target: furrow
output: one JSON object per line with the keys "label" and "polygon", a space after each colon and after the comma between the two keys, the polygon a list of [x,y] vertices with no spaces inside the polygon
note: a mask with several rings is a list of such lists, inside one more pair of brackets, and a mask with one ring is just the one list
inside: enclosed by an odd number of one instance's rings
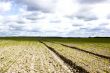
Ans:
{"label": "furrow", "polygon": [[110,59],[110,57],[98,54],[94,53],[84,50],[81,49],[73,46],[70,46],[63,44],[60,45],[67,47],[78,50],[84,52],[97,56],[102,58],[109,59]]}
{"label": "furrow", "polygon": [[40,43],[43,43],[47,48],[48,46],[48,49],[55,53],[65,64],[69,66],[71,71],[74,73],[90,73],[81,67],[79,66],[78,66],[69,59],[68,59],[62,55],[60,54],[55,50],[53,50],[55,49],[51,47],[42,42]]}

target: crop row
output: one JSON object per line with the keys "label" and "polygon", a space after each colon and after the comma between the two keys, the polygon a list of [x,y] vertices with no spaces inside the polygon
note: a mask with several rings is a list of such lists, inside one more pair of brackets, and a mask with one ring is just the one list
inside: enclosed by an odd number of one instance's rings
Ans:
{"label": "crop row", "polygon": [[72,49],[68,47],[62,46],[61,44],[57,44],[53,43],[45,42],[46,44],[47,45],[53,48],[55,49],[53,50],[55,50],[65,57],[69,59],[77,65],[80,66],[88,71],[88,72],[93,73],[98,73],[96,72],[101,73],[108,72],[109,73],[110,71],[110,61],[107,59],[102,58],[88,53],[84,52],[74,49]]}
{"label": "crop row", "polygon": [[[0,73],[69,73],[69,69],[68,71],[64,66],[66,65],[62,65],[59,61],[56,60],[58,60],[57,55],[55,58],[54,54],[55,56],[54,52],[53,55],[50,50],[44,45],[36,41],[37,42],[33,41],[13,41],[9,40],[11,41],[2,41],[0,48]],[[3,47],[2,45],[3,43]]]}

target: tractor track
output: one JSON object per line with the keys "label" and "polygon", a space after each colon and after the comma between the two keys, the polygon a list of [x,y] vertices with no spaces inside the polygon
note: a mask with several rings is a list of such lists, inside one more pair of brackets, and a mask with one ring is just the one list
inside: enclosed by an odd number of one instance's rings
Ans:
{"label": "tractor track", "polygon": [[[81,49],[77,47],[73,46],[66,45],[61,43],[51,42],[52,43],[59,44],[63,46],[77,50],[87,53],[94,55],[98,57],[110,60],[110,57],[108,56],[106,56],[95,53]],[[51,41],[46,41],[49,42]]]}
{"label": "tractor track", "polygon": [[70,46],[63,44],[60,45],[67,47],[81,51],[87,53],[97,56],[102,58],[109,59],[110,61],[110,57],[98,54],[84,50],[81,49],[73,46]]}
{"label": "tractor track", "polygon": [[62,55],[60,54],[55,50],[53,50],[55,49],[51,47],[44,43],[45,42],[40,41],[39,42],[43,44],[50,50],[56,54],[54,55],[57,55],[69,68],[73,73],[90,73],[83,68],[79,66],[74,63],[69,59],[68,59]]}

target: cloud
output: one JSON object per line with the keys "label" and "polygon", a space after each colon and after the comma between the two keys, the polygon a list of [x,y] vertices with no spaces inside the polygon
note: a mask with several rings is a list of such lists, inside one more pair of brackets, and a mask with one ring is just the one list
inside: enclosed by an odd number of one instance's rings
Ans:
{"label": "cloud", "polygon": [[50,12],[54,6],[56,1],[57,0],[30,0],[32,1],[28,0],[15,0],[16,3],[22,4],[26,5],[28,10],[31,11],[38,11],[39,10],[45,12]]}
{"label": "cloud", "polygon": [[7,1],[4,1],[0,2],[5,4],[9,3],[9,9],[3,10],[6,7],[4,5],[4,8],[0,5],[1,6],[1,10],[3,14],[0,13],[0,35],[21,35],[25,35],[30,36],[28,35],[37,36],[62,36],[66,37],[73,36],[90,36],[94,34],[94,36],[99,34],[99,35],[103,36],[105,32],[106,37],[107,36],[109,36],[110,34],[108,33],[110,29],[110,21],[109,17],[110,11],[110,3],[106,1],[100,0],[11,0]]}
{"label": "cloud", "polygon": [[11,2],[9,2],[1,1],[0,4],[0,13],[3,13],[11,10],[11,6],[12,6]]}
{"label": "cloud", "polygon": [[95,16],[96,14],[98,18],[106,19],[106,18],[110,13],[110,3],[102,3],[94,5],[92,9],[91,8],[91,12],[95,14]]}
{"label": "cloud", "polygon": [[15,3],[18,4],[22,5],[27,7],[27,10],[32,11],[41,11],[46,13],[50,12],[54,12],[60,15],[65,14],[69,14],[69,15],[74,13],[74,11],[75,13],[78,8],[78,5],[76,1],[74,0],[30,0],[32,1],[28,0],[15,0]]}
{"label": "cloud", "polygon": [[25,17],[25,18],[29,20],[34,20],[32,21],[36,20],[43,19],[45,18],[42,14],[42,12],[38,12],[40,11],[36,12],[33,12],[29,14],[23,16]]}
{"label": "cloud", "polygon": [[77,17],[79,19],[87,21],[97,20],[98,18],[95,16],[96,15],[90,12],[88,11],[90,10],[86,11],[82,11],[82,10],[78,12],[75,17]]}
{"label": "cloud", "polygon": [[23,31],[24,30],[22,26],[13,25],[9,25],[9,31]]}
{"label": "cloud", "polygon": [[92,32],[96,33],[94,32],[99,32],[105,30],[102,28],[96,27],[91,29],[87,28],[79,28],[83,31]]}
{"label": "cloud", "polygon": [[81,3],[86,4],[91,4],[103,2],[108,0],[77,0]]}
{"label": "cloud", "polygon": [[78,27],[82,26],[82,24],[74,24],[71,26]]}
{"label": "cloud", "polygon": [[109,19],[110,19],[110,14],[108,14],[106,18]]}
{"label": "cloud", "polygon": [[73,18],[77,18],[81,20],[87,21],[98,20],[98,18],[96,14],[92,12],[92,8],[91,7],[87,7],[83,6],[77,10],[78,11],[74,13],[71,15],[66,15],[63,17],[69,18],[73,20],[75,19]]}
{"label": "cloud", "polygon": [[58,2],[56,4],[55,11],[57,14],[57,15],[61,16],[62,15],[63,16],[68,15],[72,15],[77,12],[77,11],[79,8],[78,3],[74,0],[58,0]]}
{"label": "cloud", "polygon": [[[109,30],[105,28],[100,28],[100,25],[99,27],[91,28],[92,29],[88,28],[81,28],[77,30],[73,31],[71,31],[65,35],[69,35],[71,37],[79,37],[77,36],[84,37],[91,37],[102,36],[100,37],[104,36],[102,37],[106,36],[104,37],[110,36],[109,32],[110,30]],[[78,31],[78,32],[77,33],[77,31]],[[85,36],[85,34],[86,34],[86,35]]]}
{"label": "cloud", "polygon": [[50,21],[50,23],[60,23],[62,21],[58,20],[54,20]]}

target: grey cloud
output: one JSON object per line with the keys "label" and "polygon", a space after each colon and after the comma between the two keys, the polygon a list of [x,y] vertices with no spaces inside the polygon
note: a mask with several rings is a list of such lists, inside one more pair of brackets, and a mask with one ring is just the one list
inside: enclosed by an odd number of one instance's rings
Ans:
{"label": "grey cloud", "polygon": [[25,18],[33,21],[39,19],[37,20],[41,19],[44,19],[46,17],[41,16],[43,17],[39,17],[40,13],[38,12],[34,12],[30,14],[24,16]]}
{"label": "grey cloud", "polygon": [[67,15],[63,17],[65,17],[71,19],[75,18],[74,17],[74,15]]}
{"label": "grey cloud", "polygon": [[26,22],[22,21],[16,21],[16,23],[20,24],[24,24]]}
{"label": "grey cloud", "polygon": [[99,33],[104,32],[108,32],[109,30],[103,27],[102,27],[98,26],[100,27],[90,28],[82,28],[78,29],[81,31],[90,32],[96,33],[95,32]]}
{"label": "grey cloud", "polygon": [[[98,27],[92,28],[84,28],[86,27],[82,28],[81,26],[81,28],[75,31],[72,31],[67,34],[72,36],[76,35],[74,36],[81,36],[79,37],[84,36],[82,37],[88,36],[86,37],[92,36],[90,37],[99,36],[104,36],[109,35],[110,31],[109,33],[110,30],[109,30],[105,28]],[[78,31],[78,32],[77,33],[77,31]]]}
{"label": "grey cloud", "polygon": [[76,18],[87,21],[97,20],[98,19],[94,13],[93,15],[92,11],[91,13],[89,9],[83,9],[79,10],[75,16]]}
{"label": "grey cloud", "polygon": [[51,12],[49,11],[51,10],[47,9],[36,6],[32,5],[34,6],[28,6],[28,11],[41,11],[47,13]]}
{"label": "grey cloud", "polygon": [[19,35],[19,33],[20,33],[24,32],[23,33],[27,32],[30,33],[28,32],[33,33],[40,33],[41,32],[40,29],[36,28],[37,29],[33,28],[35,29],[26,29],[25,26],[15,25],[9,25],[10,28],[9,28],[8,32],[11,32],[8,34],[13,35]]}
{"label": "grey cloud", "polygon": [[24,30],[23,27],[24,26],[16,25],[9,25],[9,31],[23,31]]}
{"label": "grey cloud", "polygon": [[7,30],[9,31],[0,32],[0,36],[10,36],[17,35],[21,32],[17,31]]}
{"label": "grey cloud", "polygon": [[[75,30],[69,32],[65,35],[70,35],[67,37],[88,37],[90,35],[86,32],[84,32],[79,30],[73,31]],[[78,31],[78,32],[77,33],[77,31]],[[85,36],[85,34],[86,34],[86,35]]]}
{"label": "grey cloud", "polygon": [[82,31],[84,30],[84,31],[89,29],[87,28],[81,27],[83,28],[78,29]]}
{"label": "grey cloud", "polygon": [[54,20],[50,21],[50,23],[60,23],[62,21],[58,20]]}
{"label": "grey cloud", "polygon": [[107,17],[107,19],[110,19],[110,13]]}
{"label": "grey cloud", "polygon": [[87,12],[83,13],[85,12],[81,13],[82,12],[78,13],[75,17],[82,20],[88,21],[97,20],[98,18],[94,15],[90,13],[85,13]]}
{"label": "grey cloud", "polygon": [[43,1],[45,0],[16,0],[14,1],[17,5],[18,4],[26,5],[27,6],[27,10],[32,11],[38,11],[47,12],[45,13],[51,12],[52,8],[54,5],[56,1],[57,0],[50,0],[46,2]]}
{"label": "grey cloud", "polygon": [[91,4],[103,2],[108,0],[79,0],[77,1],[83,4]]}
{"label": "grey cloud", "polygon": [[94,28],[92,29],[88,29],[89,32],[100,32],[104,30],[105,29],[99,28]]}
{"label": "grey cloud", "polygon": [[34,32],[38,33],[39,32],[40,33],[41,32],[40,29],[36,28],[37,29],[32,29],[30,30],[26,29],[23,31],[30,32]]}
{"label": "grey cloud", "polygon": [[100,26],[104,27],[105,26],[109,24],[110,23],[101,23]]}
{"label": "grey cloud", "polygon": [[84,26],[81,24],[72,24],[72,26],[77,27]]}
{"label": "grey cloud", "polygon": [[75,16],[79,19],[81,19],[87,21],[97,20],[97,17],[96,17],[92,15],[79,15]]}
{"label": "grey cloud", "polygon": [[37,20],[37,17],[33,16],[29,16],[25,18],[28,18],[26,19],[33,20]]}
{"label": "grey cloud", "polygon": [[5,36],[9,34],[2,32],[1,33],[0,31],[0,36]]}
{"label": "grey cloud", "polygon": [[0,2],[5,2],[10,1],[12,0],[0,0]]}
{"label": "grey cloud", "polygon": [[31,32],[39,32],[40,33],[42,31],[38,30],[31,30]]}

